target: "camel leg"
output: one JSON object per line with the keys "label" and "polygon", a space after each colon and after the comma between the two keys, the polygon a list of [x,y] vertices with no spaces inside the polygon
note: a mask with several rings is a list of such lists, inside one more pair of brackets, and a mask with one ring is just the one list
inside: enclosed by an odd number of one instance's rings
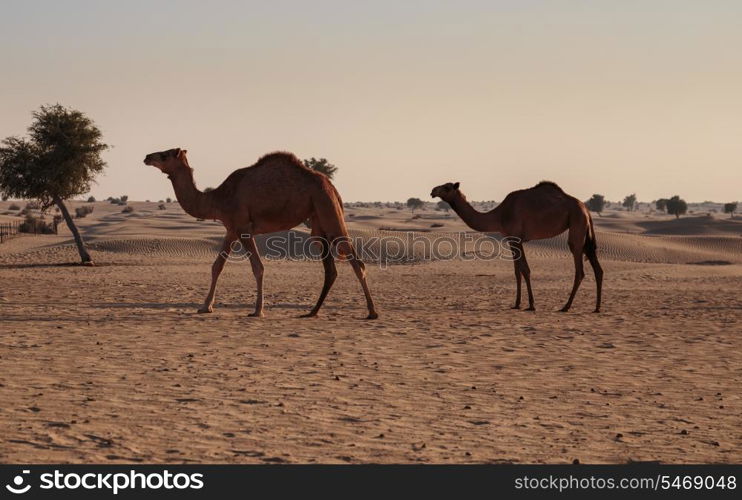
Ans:
{"label": "camel leg", "polygon": [[585,252],[592,267],[595,275],[597,291],[596,306],[594,312],[600,312],[602,291],[603,270],[597,258],[596,252],[594,247],[586,245]]}
{"label": "camel leg", "polygon": [[333,256],[330,250],[330,245],[327,239],[325,237],[321,238],[322,248],[322,261],[325,273],[323,287],[317,302],[311,311],[300,317],[312,317],[316,316],[322,305],[326,297],[335,281],[337,276],[337,272]]}
{"label": "camel leg", "polygon": [[525,254],[524,249],[522,242],[516,244],[518,249],[520,250],[520,257],[517,261],[520,269],[520,273],[523,277],[526,283],[527,291],[529,302],[529,306],[524,310],[529,311],[535,311],[534,298],[531,285],[530,276],[530,268],[527,261]]}
{"label": "camel leg", "polygon": [[574,257],[575,273],[573,287],[567,302],[564,307],[559,311],[563,312],[567,312],[570,308],[580,285],[584,277],[583,262],[582,256],[583,250],[581,246],[579,248],[570,241],[569,245]]}
{"label": "camel leg", "polygon": [[365,265],[358,257],[351,243],[346,236],[338,243],[338,249],[341,255],[345,255],[348,256],[349,262],[361,284],[366,300],[369,313],[366,319],[377,319],[378,315],[367,283]]}
{"label": "camel leg", "polygon": [[[521,299],[521,276],[518,259],[513,258],[514,269],[516,281],[516,298],[515,303],[512,309],[520,309]],[[516,254],[513,242],[510,245],[514,258]]]}
{"label": "camel leg", "polygon": [[232,250],[231,246],[236,238],[232,234],[227,234],[223,242],[222,247],[217,257],[212,266],[212,278],[210,288],[204,303],[200,309],[198,309],[198,313],[209,313],[213,312],[213,305],[217,283],[219,277],[222,271],[226,261]]}
{"label": "camel leg", "polygon": [[253,273],[256,280],[257,288],[255,306],[255,311],[248,316],[252,317],[263,317],[263,282],[264,266],[259,255],[258,250],[253,237],[248,237],[242,239],[248,252]]}

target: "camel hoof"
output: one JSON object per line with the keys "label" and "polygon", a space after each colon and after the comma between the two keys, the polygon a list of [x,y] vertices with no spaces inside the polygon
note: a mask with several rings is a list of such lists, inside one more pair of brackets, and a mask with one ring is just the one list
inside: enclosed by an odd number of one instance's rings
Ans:
{"label": "camel hoof", "polygon": [[524,309],[524,311],[535,311],[535,307],[533,306],[529,306],[528,308]]}
{"label": "camel hoof", "polygon": [[599,313],[601,312],[600,308],[596,308],[593,312],[595,313]]}
{"label": "camel hoof", "polygon": [[299,316],[299,318],[313,318],[317,316],[317,313],[315,312],[310,312]]}
{"label": "camel hoof", "polygon": [[368,320],[373,320],[378,319],[378,315],[376,312],[372,312],[371,314],[370,312],[366,318]]}
{"label": "camel hoof", "polygon": [[569,307],[563,307],[563,308],[558,311],[560,312],[565,313],[569,311]]}
{"label": "camel hoof", "polygon": [[197,313],[200,314],[211,313],[213,312],[213,308],[210,306],[208,307],[202,307],[198,309]]}
{"label": "camel hoof", "polygon": [[264,313],[262,312],[255,312],[248,314],[248,317],[253,317],[260,318],[264,317]]}
{"label": "camel hoof", "polygon": [[517,304],[513,306],[510,308],[514,310],[520,309],[520,304]]}

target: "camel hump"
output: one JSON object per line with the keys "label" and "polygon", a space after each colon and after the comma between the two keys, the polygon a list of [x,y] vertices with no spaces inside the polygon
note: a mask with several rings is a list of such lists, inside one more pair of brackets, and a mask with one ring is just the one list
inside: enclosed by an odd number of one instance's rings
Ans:
{"label": "camel hump", "polygon": [[264,155],[256,162],[254,166],[256,166],[271,163],[278,161],[287,162],[308,170],[304,165],[293,153],[282,151],[276,151]]}
{"label": "camel hump", "polygon": [[557,190],[562,193],[566,194],[559,185],[554,182],[545,180],[543,180],[536,185],[535,184],[534,189],[544,187],[549,187]]}

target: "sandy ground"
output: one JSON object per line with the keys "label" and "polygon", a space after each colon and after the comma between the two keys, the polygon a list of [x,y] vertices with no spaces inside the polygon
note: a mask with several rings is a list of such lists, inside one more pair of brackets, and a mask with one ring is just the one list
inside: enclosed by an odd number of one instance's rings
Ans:
{"label": "sandy ground", "polygon": [[[510,311],[514,293],[512,265],[504,260],[443,260],[382,267],[370,262],[369,278],[382,318],[367,322],[361,290],[347,264],[339,264],[340,275],[319,319],[297,319],[312,306],[322,284],[322,266],[315,262],[270,261],[266,263],[266,319],[250,319],[255,290],[249,264],[235,260],[225,267],[213,315],[195,314],[207,288],[216,245],[222,232],[218,223],[189,219],[175,204],[162,211],[154,204],[136,203],[133,214],[120,214],[120,207],[98,202],[94,213],[79,222],[98,265],[92,268],[64,265],[77,259],[68,234],[18,237],[0,246],[0,462],[88,462],[429,463],[507,462],[534,463],[658,461],[677,463],[742,461],[742,327],[742,220],[697,215],[680,219],[616,212],[597,219],[599,251],[606,273],[603,314],[592,314],[595,284],[589,272],[571,313],[558,313],[571,287],[572,265],[561,239],[527,244],[538,311]],[[452,232],[465,229],[455,217],[431,210],[412,220],[407,210],[347,209],[351,229],[379,235],[379,228],[429,230]]]}

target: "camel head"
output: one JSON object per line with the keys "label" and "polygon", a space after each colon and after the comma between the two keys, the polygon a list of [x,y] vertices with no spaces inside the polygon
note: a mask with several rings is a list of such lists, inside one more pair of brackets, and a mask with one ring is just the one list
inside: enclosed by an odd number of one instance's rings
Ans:
{"label": "camel head", "polygon": [[190,168],[186,156],[187,151],[178,148],[168,150],[149,154],[144,158],[144,164],[156,167],[169,176],[181,168]]}
{"label": "camel head", "polygon": [[450,182],[436,187],[431,191],[431,198],[439,197],[444,201],[449,202],[457,195],[459,187],[459,182],[451,183]]}

